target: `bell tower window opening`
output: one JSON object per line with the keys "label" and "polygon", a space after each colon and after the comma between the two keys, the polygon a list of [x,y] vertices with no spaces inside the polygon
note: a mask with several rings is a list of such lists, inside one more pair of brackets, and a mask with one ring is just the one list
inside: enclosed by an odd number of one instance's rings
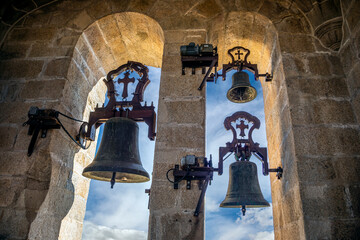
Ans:
{"label": "bell tower window opening", "polygon": [[[206,239],[247,239],[250,237],[263,236],[267,239],[274,239],[272,213],[272,207],[258,208],[248,208],[244,217],[241,208],[224,208],[218,207],[223,200],[226,193],[229,180],[229,168],[232,163],[236,162],[235,154],[231,154],[224,163],[224,170],[223,175],[219,176],[214,173],[214,180],[211,187],[207,189],[205,209]],[[216,84],[207,84],[206,119],[206,152],[208,157],[212,153],[214,163],[218,162],[219,147],[232,140],[232,131],[226,131],[223,123],[225,118],[239,111],[244,111],[259,118],[261,123],[259,129],[253,132],[253,141],[260,143],[261,148],[267,146],[265,126],[265,119],[263,93],[260,81],[255,81],[254,74],[247,70],[243,71],[249,75],[250,85],[257,90],[257,94],[254,100],[244,103],[237,103],[229,101],[226,93],[231,90],[233,82],[232,77],[237,71],[233,70],[228,72],[226,77],[227,81],[217,80]],[[271,204],[270,176],[264,176],[261,172],[262,166],[261,162],[252,155],[249,160],[257,165],[257,172],[261,190],[264,198]],[[240,139],[242,134],[250,129],[251,123],[241,121],[235,122],[233,127],[245,125],[249,125],[248,128],[239,128],[237,134]],[[219,221],[223,222],[222,226],[218,227]],[[219,70],[220,75],[222,70]]]}

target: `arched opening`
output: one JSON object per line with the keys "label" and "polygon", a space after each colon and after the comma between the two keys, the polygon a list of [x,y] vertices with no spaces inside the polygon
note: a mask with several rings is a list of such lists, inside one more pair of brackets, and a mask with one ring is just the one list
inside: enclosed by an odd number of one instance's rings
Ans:
{"label": "arched opening", "polygon": [[[161,67],[164,39],[162,29],[156,21],[142,14],[130,12],[109,15],[102,18],[92,24],[83,31],[76,44],[67,74],[67,80],[63,92],[63,96],[59,110],[79,119],[88,120],[89,113],[94,110],[96,104],[103,104],[107,88],[101,79],[110,71],[124,64],[129,60],[137,61],[149,66]],[[93,159],[95,152],[96,140],[88,150],[79,150],[72,147],[59,147],[69,145],[65,136],[58,134],[51,139],[52,175],[49,190],[52,194],[48,194],[36,218],[32,224],[29,236],[51,239],[51,236],[59,236],[59,239],[81,239],[82,228],[90,180],[82,177],[82,171]],[[46,222],[43,218],[48,218],[52,225],[50,232],[39,232],[37,225]],[[76,132],[79,126],[72,126],[68,131]],[[56,214],[64,217],[50,217]],[[46,211],[52,211],[50,215]],[[67,190],[63,191],[64,185]]]}
{"label": "arched opening", "polygon": [[[231,60],[226,51],[238,45],[251,50],[248,61],[258,65],[259,73],[272,73],[274,78],[271,82],[265,82],[263,77],[258,83],[251,83],[257,85],[258,93],[262,95],[251,102],[243,104],[230,103],[226,98],[226,91],[231,87],[231,72],[227,77],[226,83],[219,78],[217,84],[209,83],[207,87],[207,155],[212,154],[215,164],[218,160],[218,148],[232,139],[231,133],[225,130],[223,124],[225,117],[229,116],[238,111],[246,111],[262,120],[260,130],[254,131],[254,141],[265,147],[267,141],[268,155],[268,160],[271,168],[286,165],[285,152],[283,144],[287,142],[286,127],[281,119],[284,115],[288,117],[289,111],[285,89],[284,74],[282,70],[282,65],[278,43],[277,30],[269,19],[257,13],[249,12],[230,12],[229,14],[218,16],[209,29],[209,42],[218,47],[219,59],[219,68]],[[247,211],[248,217],[242,219],[235,211],[227,210],[220,210],[218,206],[225,196],[227,188],[229,164],[235,161],[232,155],[224,164],[224,174],[220,177],[215,175],[214,186],[209,188],[207,207],[209,213],[206,217],[207,223],[207,233],[210,239],[225,239],[229,238],[246,239],[254,237],[258,234],[271,238],[273,234],[272,213],[281,214],[278,207],[278,198],[282,193],[278,190],[279,183],[274,174],[270,174],[270,178],[262,175],[260,162],[254,156],[251,161],[258,165],[258,175],[263,193],[266,199],[272,203],[273,210],[269,209],[263,209],[253,210],[254,213]],[[220,227],[215,234],[212,230],[217,220],[223,217],[227,223]],[[250,221],[259,227],[245,227],[249,221]],[[255,212],[263,215],[263,221],[254,216]],[[222,94],[222,96],[214,96],[210,94]],[[287,181],[286,177],[281,181]],[[241,232],[241,237],[237,234]]]}

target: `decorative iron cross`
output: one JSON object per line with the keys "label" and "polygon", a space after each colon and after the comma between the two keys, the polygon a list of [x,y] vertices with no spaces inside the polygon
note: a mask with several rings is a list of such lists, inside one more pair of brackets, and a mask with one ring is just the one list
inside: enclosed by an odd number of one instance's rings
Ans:
{"label": "decorative iron cross", "polygon": [[135,82],[135,78],[129,78],[130,73],[128,72],[130,71],[126,71],[124,74],[124,78],[122,79],[119,78],[118,81],[119,85],[121,83],[125,84],[124,85],[122,96],[124,100],[125,99],[128,97],[128,85],[130,82],[133,83]]}
{"label": "decorative iron cross", "polygon": [[241,55],[242,55],[244,54],[240,52],[240,48],[237,52],[237,53],[234,54],[237,55],[238,55],[238,60],[241,60]]}
{"label": "decorative iron cross", "polygon": [[239,128],[241,130],[240,135],[241,137],[245,137],[246,133],[245,135],[245,129],[248,129],[249,126],[244,124],[244,120],[240,120],[240,124],[238,124],[237,123],[236,128]]}

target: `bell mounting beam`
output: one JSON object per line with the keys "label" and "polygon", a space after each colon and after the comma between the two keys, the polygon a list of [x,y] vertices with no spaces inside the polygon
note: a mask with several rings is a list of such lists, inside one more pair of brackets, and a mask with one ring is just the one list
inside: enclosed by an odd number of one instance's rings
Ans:
{"label": "bell mounting beam", "polygon": [[[115,117],[124,117],[129,118],[135,121],[141,121],[146,123],[149,128],[148,133],[148,137],[150,140],[154,140],[156,135],[155,131],[156,121],[156,114],[154,108],[153,103],[148,107],[146,103],[142,105],[144,93],[145,90],[150,81],[148,77],[148,68],[144,65],[138,62],[128,61],[128,63],[122,65],[116,69],[109,72],[104,80],[107,87],[107,96],[109,101],[105,108],[104,105],[101,107],[96,106],[95,111],[90,113],[89,121],[88,125],[89,129],[86,133],[86,139],[94,141],[96,129],[103,123],[104,123],[109,119]],[[122,95],[122,101],[117,101],[116,96],[121,96],[115,89],[114,81],[115,82],[124,84]],[[129,95],[128,90],[128,84],[136,82],[137,80],[137,84],[131,100],[127,99]],[[137,72],[140,77],[139,79],[131,78],[129,76],[132,71]],[[124,79],[118,76],[124,72]]]}

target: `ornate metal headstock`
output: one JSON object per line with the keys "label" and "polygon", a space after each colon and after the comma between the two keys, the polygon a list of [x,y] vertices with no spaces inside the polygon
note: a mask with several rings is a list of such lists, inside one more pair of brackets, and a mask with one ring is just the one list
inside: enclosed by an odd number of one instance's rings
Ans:
{"label": "ornate metal headstock", "polygon": [[[254,143],[252,137],[252,133],[254,129],[259,129],[260,125],[260,120],[256,117],[248,113],[243,111],[239,111],[230,116],[226,118],[224,122],[224,126],[226,130],[231,130],[233,134],[233,139],[231,143],[229,142],[225,145],[230,146],[234,146],[239,143],[248,143],[252,145],[257,144],[258,146],[258,143]],[[232,123],[236,123],[240,118],[240,124],[236,124],[235,127],[240,130],[240,134],[238,135],[242,138],[240,139],[237,138],[237,132]],[[252,125],[248,132],[248,138],[246,138],[245,129],[249,129],[249,123],[252,123]],[[248,123],[248,124],[245,124],[245,120]]]}
{"label": "ornate metal headstock", "polygon": [[[236,160],[249,161],[251,155],[255,155],[263,164],[263,174],[268,176],[269,168],[268,170],[267,153],[267,148],[259,147],[259,143],[254,143],[252,137],[253,129],[260,129],[260,120],[256,117],[248,113],[243,111],[239,111],[230,116],[226,118],[224,122],[224,126],[226,130],[232,130],[233,138],[232,142],[227,142],[225,147],[219,147],[219,174],[222,175],[224,157],[228,153],[234,153]],[[240,129],[239,139],[237,132],[235,128]],[[246,136],[245,129],[249,129],[247,139]],[[249,128],[250,122],[252,126]],[[241,124],[236,124],[238,121]],[[235,123],[235,127],[234,128],[233,123]]]}
{"label": "ornate metal headstock", "polygon": [[[108,89],[107,94],[109,101],[106,107],[96,107],[94,112],[90,112],[89,123],[90,131],[87,131],[86,138],[91,140],[95,140],[95,129],[112,117],[124,117],[129,118],[135,121],[144,121],[149,127],[148,135],[149,139],[154,140],[155,136],[156,115],[153,104],[147,107],[146,103],[142,106],[144,92],[147,85],[151,82],[148,78],[148,68],[144,65],[138,62],[128,61],[128,63],[120,66],[116,69],[109,72],[106,79],[104,81]],[[132,98],[129,102],[127,99],[130,95],[128,88],[129,83],[135,83],[137,80],[137,84]],[[116,92],[114,82],[121,83],[123,84],[123,88],[122,93]],[[130,73],[134,71],[141,77],[138,80],[133,77],[130,77]],[[116,96],[120,96],[121,93],[122,101],[117,101]]]}
{"label": "ornate metal headstock", "polygon": [[228,50],[228,54],[231,58],[232,62],[230,62],[227,64],[223,64],[223,73],[220,75],[222,76],[224,81],[226,80],[226,73],[231,70],[234,69],[238,71],[247,70],[253,73],[255,77],[255,80],[258,80],[260,76],[261,77],[265,77],[266,82],[267,81],[271,81],[272,79],[272,75],[268,73],[263,74],[259,74],[257,66],[257,64],[253,64],[247,60],[250,54],[250,50],[245,48],[241,46],[237,46]]}
{"label": "ornate metal headstock", "polygon": [[[123,65],[116,69],[111,71],[107,74],[107,78],[104,81],[107,86],[108,90],[109,106],[113,105],[113,102],[121,103],[120,105],[125,105],[138,106],[143,100],[143,95],[146,88],[150,81],[148,78],[148,68],[139,62],[135,62],[129,61],[128,63]],[[116,96],[121,95],[115,89],[114,81],[118,83],[118,84],[123,83],[123,90],[121,96],[123,101],[116,101]],[[129,95],[128,88],[129,83],[135,83],[137,80],[137,84],[132,98],[129,102],[127,99]],[[130,73],[135,71],[140,77],[139,79],[135,79],[134,77],[130,78]],[[124,77],[120,79],[120,75],[124,72]]]}
{"label": "ornate metal headstock", "polygon": [[228,55],[231,57],[232,61],[233,64],[248,63],[247,59],[250,54],[250,50],[240,46],[237,46],[233,48],[228,50]]}

